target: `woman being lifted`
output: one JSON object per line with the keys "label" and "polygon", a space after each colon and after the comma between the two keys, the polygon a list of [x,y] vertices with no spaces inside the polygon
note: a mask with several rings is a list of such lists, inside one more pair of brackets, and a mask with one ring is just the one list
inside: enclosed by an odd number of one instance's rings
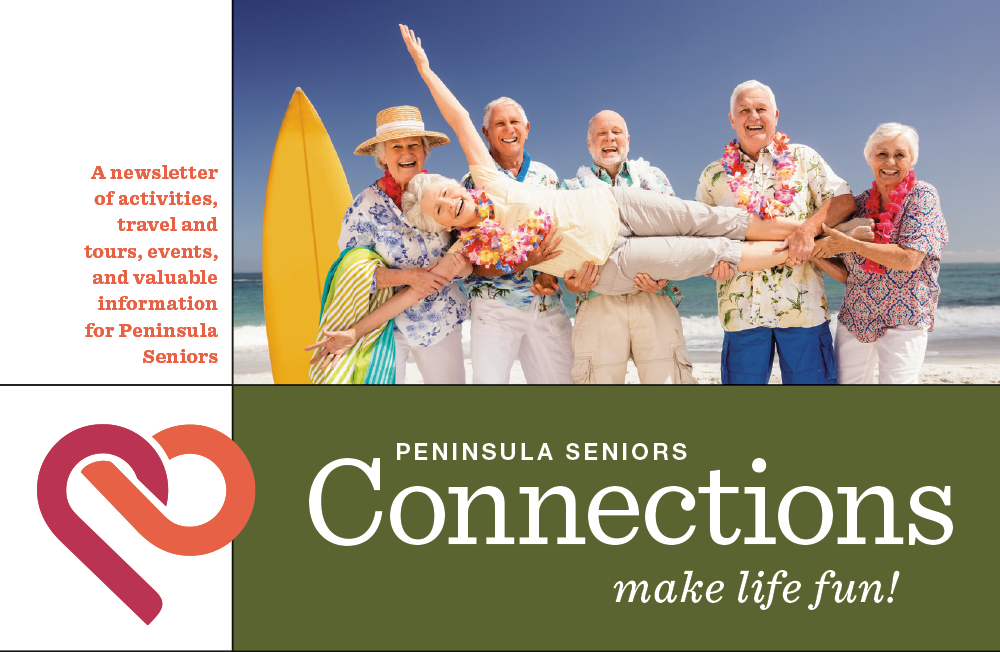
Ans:
{"label": "woman being lifted", "polygon": [[[525,186],[499,173],[468,113],[431,68],[419,38],[405,26],[400,25],[403,40],[445,120],[455,133],[466,156],[476,188],[470,192],[456,181],[436,174],[416,175],[402,196],[402,209],[410,223],[425,231],[459,230],[462,234],[450,250],[477,265],[495,266],[503,272],[524,261],[531,250],[539,246],[562,251],[547,255],[534,269],[561,276],[589,261],[601,266],[596,291],[605,295],[634,292],[634,279],[640,272],[655,278],[680,280],[711,272],[718,261],[727,261],[736,271],[754,271],[803,261],[787,261],[787,250],[776,250],[800,223],[782,218],[764,221],[740,208],[716,207],[628,187],[603,187],[570,192]],[[307,348],[319,349],[313,361],[328,357],[324,364],[335,362],[357,339],[421,299],[415,289],[401,291],[348,330],[325,334],[328,338]],[[464,271],[455,261],[456,274]]]}

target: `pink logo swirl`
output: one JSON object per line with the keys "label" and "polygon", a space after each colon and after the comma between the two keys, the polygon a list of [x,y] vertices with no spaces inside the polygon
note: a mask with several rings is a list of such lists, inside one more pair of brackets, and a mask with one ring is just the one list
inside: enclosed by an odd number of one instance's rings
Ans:
{"label": "pink logo swirl", "polygon": [[[39,472],[37,488],[38,504],[44,520],[56,537],[75,555],[146,624],[152,623],[162,609],[162,601],[158,593],[79,517],[69,505],[66,489],[70,473],[81,460],[96,454],[114,455],[129,464],[139,481],[163,504],[168,503],[168,483],[166,470],[155,448],[141,436],[126,428],[108,424],[85,426],[66,435],[48,453]],[[218,514],[207,523],[194,527],[184,527],[171,522],[110,462],[96,462],[83,468],[82,473],[147,541],[168,552],[181,555],[202,555],[226,546],[244,527],[253,509],[255,486],[252,470],[241,450],[225,435],[205,426],[185,425],[166,429],[152,438],[164,448],[168,459],[190,453],[202,455],[217,464],[226,482],[226,499]]]}

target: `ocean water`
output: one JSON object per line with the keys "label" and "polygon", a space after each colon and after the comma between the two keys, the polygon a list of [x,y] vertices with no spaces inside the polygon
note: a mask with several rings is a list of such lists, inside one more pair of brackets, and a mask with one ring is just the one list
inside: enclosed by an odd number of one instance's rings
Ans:
{"label": "ocean water", "polygon": [[[930,334],[928,360],[940,353],[951,355],[959,353],[972,357],[978,352],[991,355],[1000,355],[1000,263],[944,263],[939,278],[942,290],[936,315],[935,330]],[[238,367],[242,359],[254,367],[270,368],[266,361],[267,345],[261,274],[234,274],[234,351]],[[697,359],[700,353],[721,352],[723,333],[716,312],[715,282],[705,276],[678,282],[685,296],[679,308],[688,347]],[[838,311],[843,299],[843,285],[827,277],[826,290],[831,312]],[[572,316],[574,295],[566,293],[563,300]]]}

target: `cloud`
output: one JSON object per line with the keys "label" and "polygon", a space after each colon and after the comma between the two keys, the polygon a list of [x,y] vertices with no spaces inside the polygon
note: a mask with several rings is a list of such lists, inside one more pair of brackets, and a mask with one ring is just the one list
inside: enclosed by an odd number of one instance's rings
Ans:
{"label": "cloud", "polygon": [[942,261],[954,263],[965,262],[1000,262],[1000,251],[989,251],[981,250],[970,252],[955,252],[945,250],[942,254]]}

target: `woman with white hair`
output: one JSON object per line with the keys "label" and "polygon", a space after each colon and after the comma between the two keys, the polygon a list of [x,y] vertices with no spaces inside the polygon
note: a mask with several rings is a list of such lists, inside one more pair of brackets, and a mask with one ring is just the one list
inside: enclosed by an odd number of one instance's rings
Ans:
{"label": "woman with white hair", "polygon": [[[467,110],[429,67],[427,56],[413,32],[401,24],[400,29],[411,56],[445,119],[455,131],[478,189],[470,192],[453,180],[433,175],[414,180],[403,198],[403,209],[409,220],[427,230],[464,230],[460,249],[476,264],[504,269],[518,264],[541,239],[541,235],[556,230],[561,238],[562,255],[533,266],[536,270],[559,275],[590,260],[604,265],[596,291],[606,294],[632,293],[636,274],[645,272],[653,278],[683,279],[710,272],[721,259],[740,269],[762,269],[783,263],[788,255],[774,249],[799,226],[795,221],[783,218],[763,220],[741,208],[718,208],[625,187],[584,189],[569,193],[517,184],[499,173]],[[773,241],[774,245],[752,245],[742,240]]]}
{"label": "woman with white hair", "polygon": [[[566,271],[579,269],[587,260],[603,265],[595,291],[604,294],[622,294],[634,291],[634,278],[642,272],[653,278],[683,279],[711,272],[722,259],[741,271],[765,269],[785,263],[788,252],[777,247],[800,226],[797,221],[779,217],[765,221],[741,208],[714,207],[626,187],[583,189],[569,193],[551,189],[526,187],[500,174],[467,111],[432,70],[419,40],[407,27],[399,25],[407,48],[446,121],[455,131],[469,164],[472,177],[479,188],[471,192],[455,181],[434,175],[414,176],[402,198],[402,209],[409,222],[427,231],[464,230],[451,251],[461,251],[474,265],[493,266],[506,273],[525,260],[534,248],[558,245],[562,254],[532,266],[536,270],[562,276]],[[334,334],[327,332],[328,339],[309,348],[320,348],[313,360],[327,358],[323,365],[339,359],[357,340],[418,298],[412,290],[397,294],[352,327]]]}
{"label": "woman with white hair", "polygon": [[[416,298],[413,304],[395,318],[393,328],[385,335],[394,339],[383,358],[395,357],[393,376],[392,360],[383,359],[382,381],[372,381],[373,374],[360,373],[370,368],[363,356],[348,369],[320,369],[314,364],[310,371],[310,379],[318,385],[345,382],[405,382],[406,363],[411,351],[426,384],[464,384],[465,369],[460,325],[468,314],[468,298],[451,276],[432,267],[445,257],[453,239],[450,233],[424,229],[408,220],[402,210],[402,196],[415,177],[426,176],[424,164],[431,148],[450,142],[444,134],[425,130],[420,111],[411,105],[384,109],[376,117],[376,135],[355,148],[356,155],[372,155],[384,175],[358,195],[345,214],[339,240],[342,257],[330,275],[331,292],[325,293],[321,328],[334,329],[349,325],[390,296],[393,288],[410,287]],[[350,271],[340,267],[341,261],[358,266]],[[365,248],[373,253],[354,249]]]}
{"label": "woman with white hair", "polygon": [[[873,187],[855,197],[858,207],[864,206],[865,216],[875,220],[875,241],[871,243],[858,241],[844,234],[823,227],[829,237],[817,244],[814,261],[823,270],[847,285],[834,342],[839,384],[875,383],[875,369],[879,372],[879,384],[917,384],[940,292],[938,281],[941,251],[948,241],[948,233],[936,189],[925,181],[916,181],[913,169],[918,159],[919,139],[914,128],[898,123],[883,123],[869,138],[863,152],[874,174]],[[839,254],[841,259],[823,260]]]}

